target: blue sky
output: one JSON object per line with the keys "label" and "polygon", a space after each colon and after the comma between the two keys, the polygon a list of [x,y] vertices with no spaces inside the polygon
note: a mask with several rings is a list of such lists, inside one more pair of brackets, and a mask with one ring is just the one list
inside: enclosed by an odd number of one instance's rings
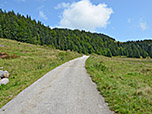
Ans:
{"label": "blue sky", "polygon": [[137,40],[152,39],[152,12],[151,14],[152,9],[151,4],[152,6],[152,0],[0,0],[0,7],[4,10],[9,11],[13,10],[17,13],[18,12],[23,15],[30,15],[33,19],[40,20],[44,25],[52,27],[57,27],[74,29],[78,29],[82,30],[83,29],[87,31],[102,33],[106,34],[114,38],[119,41]]}

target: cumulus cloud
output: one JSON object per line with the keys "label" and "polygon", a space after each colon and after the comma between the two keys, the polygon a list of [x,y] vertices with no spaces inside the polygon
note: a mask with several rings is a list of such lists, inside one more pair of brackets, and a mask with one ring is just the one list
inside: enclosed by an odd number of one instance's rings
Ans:
{"label": "cumulus cloud", "polygon": [[49,19],[47,17],[43,12],[44,11],[39,11],[39,16],[45,20]]}
{"label": "cumulus cloud", "polygon": [[56,8],[64,8],[64,9],[59,25],[60,23],[60,27],[64,27],[74,29],[78,29],[82,30],[83,29],[89,31],[95,31],[97,27],[98,28],[102,28],[106,27],[106,25],[110,22],[108,22],[110,17],[113,12],[112,8],[108,8],[106,4],[100,4],[96,5],[92,4],[89,0],[81,0],[81,1],[70,4],[68,3],[63,3],[57,6],[59,7]]}

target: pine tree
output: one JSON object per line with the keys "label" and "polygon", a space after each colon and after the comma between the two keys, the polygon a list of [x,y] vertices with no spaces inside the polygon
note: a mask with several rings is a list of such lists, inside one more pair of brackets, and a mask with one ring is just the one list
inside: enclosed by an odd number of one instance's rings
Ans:
{"label": "pine tree", "polygon": [[110,50],[109,51],[108,49],[107,54],[108,57],[112,57],[112,54]]}

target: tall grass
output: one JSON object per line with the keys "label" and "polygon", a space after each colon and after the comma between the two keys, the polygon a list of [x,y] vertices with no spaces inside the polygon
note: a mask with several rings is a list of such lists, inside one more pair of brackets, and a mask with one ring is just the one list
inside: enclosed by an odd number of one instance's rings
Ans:
{"label": "tall grass", "polygon": [[17,58],[12,58],[4,59],[0,58],[0,67],[4,67],[3,68],[2,70],[6,70],[10,73],[10,77],[9,78],[10,82],[6,85],[4,85],[0,86],[0,108],[9,101],[20,92],[27,87],[44,75],[46,73],[65,62],[66,62],[74,58],[81,56],[80,54],[74,52],[68,51],[62,51],[50,48],[37,45],[33,45],[10,40],[2,39],[0,39],[0,52],[3,53],[7,53],[10,55],[16,54]]}
{"label": "tall grass", "polygon": [[109,105],[110,109],[119,114],[152,114],[152,60],[150,59],[140,59],[122,58],[118,57],[112,58],[105,57],[103,56],[93,55],[87,60],[86,64],[86,68],[88,72],[91,76],[93,81],[97,84],[97,88],[100,92],[105,98],[105,101],[109,103]]}

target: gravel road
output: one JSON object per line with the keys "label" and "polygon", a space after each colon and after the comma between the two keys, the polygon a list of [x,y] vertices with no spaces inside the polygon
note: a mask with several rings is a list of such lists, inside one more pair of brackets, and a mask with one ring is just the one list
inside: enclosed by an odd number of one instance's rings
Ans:
{"label": "gravel road", "polygon": [[89,56],[84,56],[70,61],[60,66],[49,72],[37,81],[23,91],[6,105],[0,109],[0,114],[112,114],[107,105],[104,101],[104,99],[99,93],[96,89],[96,85],[92,82],[89,76],[86,71],[85,67],[85,62],[88,57]]}

